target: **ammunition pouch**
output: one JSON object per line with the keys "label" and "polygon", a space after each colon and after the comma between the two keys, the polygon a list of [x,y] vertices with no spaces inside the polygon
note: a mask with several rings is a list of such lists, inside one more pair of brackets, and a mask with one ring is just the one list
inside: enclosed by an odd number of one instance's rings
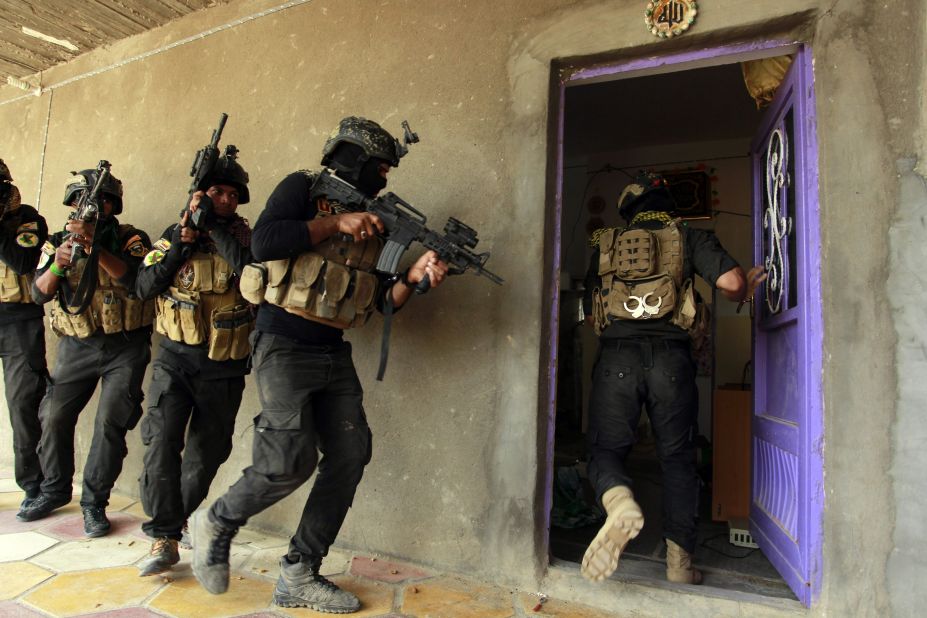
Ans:
{"label": "ammunition pouch", "polygon": [[11,268],[6,264],[0,261],[0,302],[7,303],[32,303],[31,290],[33,275],[19,275]]}
{"label": "ammunition pouch", "polygon": [[[156,303],[139,299],[111,278],[103,269],[99,267],[98,278],[98,286],[93,295],[89,307],[79,314],[70,314],[56,304],[52,308],[50,320],[52,328],[59,336],[71,336],[79,338],[89,337],[101,330],[106,334],[132,331],[153,324]],[[68,272],[68,281],[72,288],[77,288],[87,260],[81,260]],[[76,310],[77,306],[69,309]]]}
{"label": "ammunition pouch", "polygon": [[[305,318],[342,329],[361,326],[365,324],[373,310],[379,282],[375,274],[325,257],[321,253],[309,252],[294,258],[249,265],[245,267],[241,281],[242,295],[250,302],[257,304],[264,301],[284,308],[288,311]],[[376,254],[360,262],[372,270]]]}
{"label": "ammunition pouch", "polygon": [[208,358],[215,361],[238,360],[245,358],[250,352],[249,337],[254,328],[254,316],[250,306],[231,282],[234,273],[230,265],[218,255],[196,252],[178,271],[171,287],[157,299],[156,331],[172,340],[192,346],[207,345]]}

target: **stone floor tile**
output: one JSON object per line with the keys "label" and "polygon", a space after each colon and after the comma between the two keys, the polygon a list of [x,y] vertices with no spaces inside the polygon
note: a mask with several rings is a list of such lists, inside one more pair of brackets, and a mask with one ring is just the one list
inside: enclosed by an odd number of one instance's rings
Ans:
{"label": "stone floor tile", "polygon": [[0,602],[0,615],[4,618],[44,618],[45,614],[40,613],[34,610],[13,602]]}
{"label": "stone floor tile", "polygon": [[25,532],[0,535],[0,562],[8,562],[25,560],[57,544],[57,540],[36,532]]}
{"label": "stone floor tile", "polygon": [[53,573],[27,562],[0,563],[0,600],[10,600],[20,595],[54,575]]}
{"label": "stone floor tile", "polygon": [[22,491],[17,488],[4,491],[0,494],[0,510],[5,511],[13,510],[14,511],[18,511],[21,502],[25,495]]}
{"label": "stone floor tile", "polygon": [[83,614],[77,618],[84,616],[95,618],[163,618],[161,614],[158,614],[142,607],[130,607],[99,613]]}
{"label": "stone floor tile", "polygon": [[430,577],[429,573],[406,564],[362,556],[355,556],[351,563],[350,571],[353,575],[390,583],[396,583],[412,579],[420,579]]}
{"label": "stone floor tile", "polygon": [[50,614],[60,616],[69,616],[138,606],[164,584],[160,578],[139,578],[137,569],[133,567],[122,567],[60,574],[23,597],[22,601]]}
{"label": "stone floor tile", "polygon": [[438,580],[406,585],[403,590],[403,600],[401,611],[405,614],[413,615],[417,618],[511,618],[515,616],[511,594],[505,590],[449,578],[445,578]]}
{"label": "stone floor tile", "polygon": [[106,536],[98,538],[64,542],[32,560],[35,564],[61,572],[94,569],[131,565],[148,553],[149,545],[143,541],[125,537]]}
{"label": "stone floor tile", "polygon": [[[378,618],[391,612],[395,590],[392,586],[378,582],[363,580],[346,576],[329,578],[340,587],[355,594],[361,600],[361,609],[357,612],[349,614],[351,618]],[[327,613],[321,613],[305,608],[285,608],[273,606],[275,610],[286,615],[300,618],[332,616]]]}
{"label": "stone floor tile", "polygon": [[16,483],[13,478],[0,478],[0,492],[23,492]]}
{"label": "stone floor tile", "polygon": [[[46,524],[40,529],[44,534],[63,540],[87,540],[84,530],[84,522],[82,514],[72,516],[64,517],[49,521],[43,520]],[[115,537],[127,537],[126,543],[133,540],[137,542],[149,539],[141,530],[141,521],[133,516],[119,512],[107,512],[107,517],[113,526],[106,538]]]}
{"label": "stone floor tile", "polygon": [[[275,579],[279,576],[279,560],[287,552],[288,546],[285,544],[278,547],[256,551],[241,567],[250,575]],[[321,575],[328,577],[346,573],[350,562],[350,555],[337,551],[330,551],[328,555],[322,562]]]}
{"label": "stone floor tile", "polygon": [[123,494],[112,493],[109,499],[109,503],[106,508],[107,512],[123,511],[137,503],[140,504],[139,500],[133,497],[122,495]]}
{"label": "stone floor tile", "polygon": [[241,528],[235,538],[235,542],[252,545],[255,549],[266,549],[280,547],[286,547],[289,542],[289,538],[269,534],[247,528]]}
{"label": "stone floor tile", "polygon": [[131,515],[138,518],[143,521],[148,520],[149,517],[144,511],[141,501],[136,501],[126,506],[122,511],[123,512]]}
{"label": "stone floor tile", "polygon": [[41,520],[30,522],[21,522],[15,518],[18,510],[0,510],[0,534],[5,534],[32,531],[40,528],[48,524],[48,520]]}
{"label": "stone floor tile", "polygon": [[213,595],[206,591],[192,576],[176,579],[147,604],[153,610],[179,618],[213,618],[217,616],[238,616],[260,612],[270,609],[274,584],[269,581],[238,576],[233,571],[228,592],[220,595]]}

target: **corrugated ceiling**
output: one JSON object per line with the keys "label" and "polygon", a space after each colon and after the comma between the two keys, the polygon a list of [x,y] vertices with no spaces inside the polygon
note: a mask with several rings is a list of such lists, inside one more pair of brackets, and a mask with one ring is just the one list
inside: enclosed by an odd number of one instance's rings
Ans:
{"label": "corrugated ceiling", "polygon": [[157,27],[195,11],[220,4],[227,4],[230,0],[0,0],[0,83],[5,83],[8,76],[23,78],[72,59],[93,49]]}

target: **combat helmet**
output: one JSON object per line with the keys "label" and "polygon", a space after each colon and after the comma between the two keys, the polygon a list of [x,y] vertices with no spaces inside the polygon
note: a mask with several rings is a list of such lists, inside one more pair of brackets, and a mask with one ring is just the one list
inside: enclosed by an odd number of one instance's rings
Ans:
{"label": "combat helmet", "polygon": [[18,188],[12,184],[12,177],[8,167],[2,159],[0,159],[0,215],[18,209],[21,203],[21,198]]}
{"label": "combat helmet", "polygon": [[339,144],[346,143],[355,144],[361,148],[364,154],[358,164],[362,164],[372,157],[376,157],[384,160],[394,167],[398,166],[400,157],[400,150],[398,141],[377,123],[362,117],[350,116],[341,120],[339,124],[326,141],[322,151],[322,165],[329,166],[333,162],[332,155]]}
{"label": "combat helmet", "polygon": [[617,204],[620,216],[630,222],[633,217],[640,212],[646,210],[663,211],[670,212],[676,207],[666,180],[662,175],[649,171],[641,171],[624,189],[620,195]]}
{"label": "combat helmet", "polygon": [[[66,185],[64,198],[62,203],[67,206],[71,206],[78,192],[92,190],[97,181],[99,173],[97,169],[86,169],[78,172],[71,172],[73,176]],[[123,209],[123,189],[122,182],[111,174],[104,181],[100,193],[107,196],[113,201],[113,215],[119,215]]]}
{"label": "combat helmet", "polygon": [[235,187],[239,195],[238,204],[247,204],[250,200],[250,195],[248,187],[249,175],[237,161],[238,149],[233,145],[228,145],[223,156],[219,157],[213,170],[203,180],[198,186],[199,190],[206,191],[212,186],[221,184]]}

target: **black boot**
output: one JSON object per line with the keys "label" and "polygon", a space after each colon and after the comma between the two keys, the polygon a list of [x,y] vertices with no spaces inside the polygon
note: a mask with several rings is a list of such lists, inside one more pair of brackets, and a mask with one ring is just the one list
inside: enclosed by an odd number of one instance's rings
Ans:
{"label": "black boot", "polygon": [[306,607],[318,612],[333,613],[349,613],[357,611],[360,607],[360,600],[351,592],[341,589],[335,584],[319,574],[317,568],[313,568],[302,562],[291,564],[287,558],[283,556],[280,563],[280,574],[274,592],[273,603],[281,607]]}
{"label": "black boot", "polygon": [[82,510],[84,521],[84,528],[86,536],[93,538],[104,536],[110,532],[111,525],[106,516],[104,507],[92,506],[83,506]]}
{"label": "black boot", "polygon": [[71,500],[70,496],[51,497],[45,494],[41,493],[33,500],[28,505],[22,506],[16,516],[19,521],[28,522],[37,520],[46,517],[56,509],[68,504]]}

